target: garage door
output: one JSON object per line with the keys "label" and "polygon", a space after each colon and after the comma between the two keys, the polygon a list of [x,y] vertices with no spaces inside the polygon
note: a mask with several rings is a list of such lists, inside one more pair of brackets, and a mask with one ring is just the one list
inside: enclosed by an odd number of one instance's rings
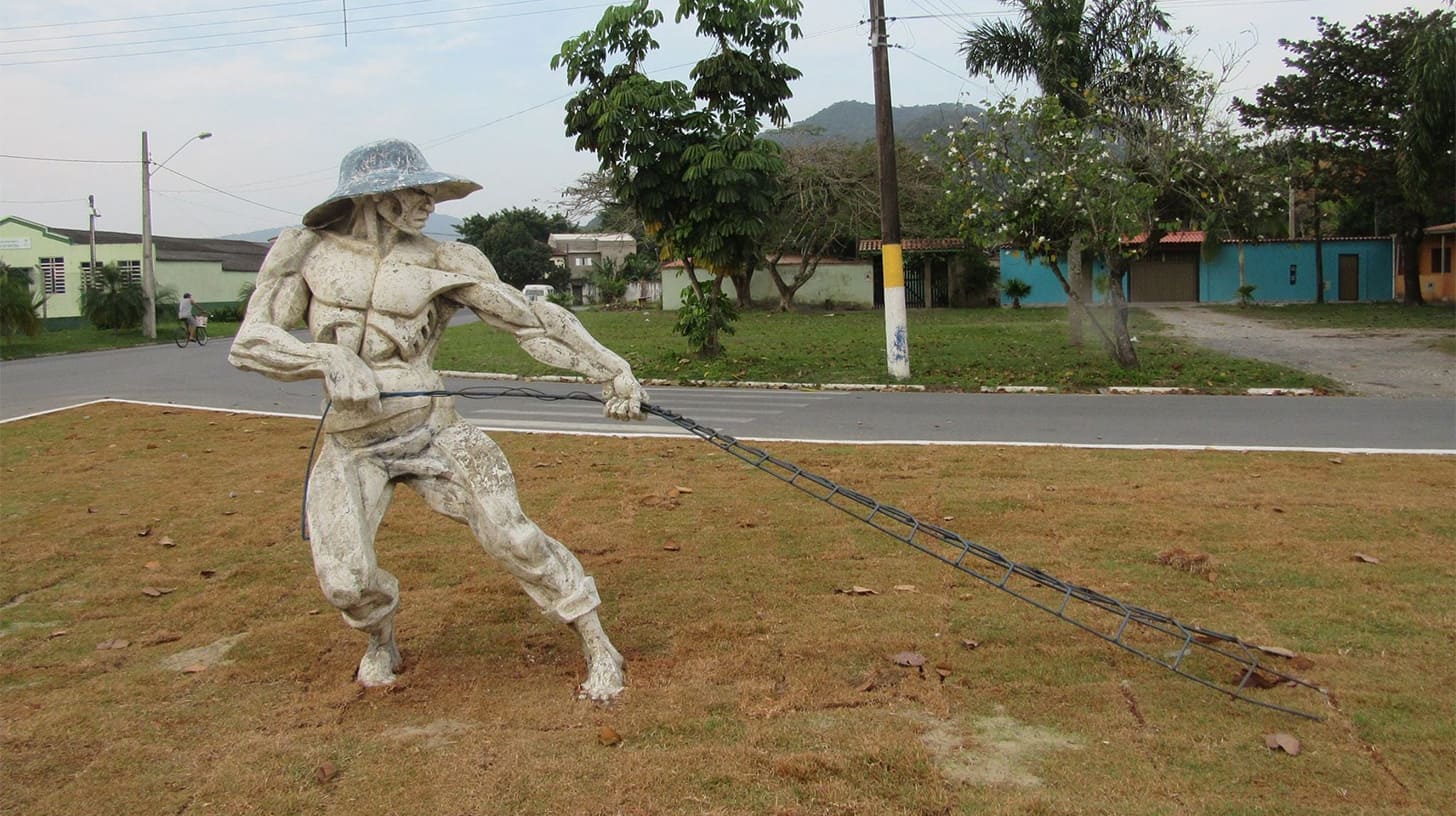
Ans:
{"label": "garage door", "polygon": [[1129,300],[1133,302],[1198,302],[1198,265],[1196,257],[1187,259],[1147,259],[1134,262],[1130,268]]}

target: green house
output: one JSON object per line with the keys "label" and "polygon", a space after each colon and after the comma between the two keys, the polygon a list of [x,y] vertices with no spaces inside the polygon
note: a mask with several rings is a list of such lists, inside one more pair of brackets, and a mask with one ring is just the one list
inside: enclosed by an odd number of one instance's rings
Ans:
{"label": "green house", "polygon": [[[91,231],[51,227],[13,216],[0,217],[0,259],[13,271],[27,275],[35,291],[47,296],[42,309],[47,324],[57,328],[83,323],[80,308],[80,294],[90,280],[93,256],[97,266],[114,264],[134,281],[142,281],[142,240],[139,234],[104,231]],[[270,245],[251,241],[153,236],[154,274],[158,293],[171,292],[174,298],[188,292],[204,307],[237,303],[240,290],[253,281]]]}

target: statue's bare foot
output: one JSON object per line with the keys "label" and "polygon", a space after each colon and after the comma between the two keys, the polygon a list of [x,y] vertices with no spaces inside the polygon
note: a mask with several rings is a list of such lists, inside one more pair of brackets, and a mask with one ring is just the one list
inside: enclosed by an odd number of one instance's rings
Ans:
{"label": "statue's bare foot", "polygon": [[402,660],[393,637],[391,624],[384,635],[371,633],[369,647],[359,664],[356,679],[362,686],[369,687],[389,685],[395,682],[396,678],[395,672],[402,666]]}
{"label": "statue's bare foot", "polygon": [[597,613],[593,611],[574,621],[572,625],[581,637],[587,665],[587,679],[579,686],[577,695],[579,699],[588,699],[598,702],[609,702],[624,690],[624,659],[611,643],[602,628]]}

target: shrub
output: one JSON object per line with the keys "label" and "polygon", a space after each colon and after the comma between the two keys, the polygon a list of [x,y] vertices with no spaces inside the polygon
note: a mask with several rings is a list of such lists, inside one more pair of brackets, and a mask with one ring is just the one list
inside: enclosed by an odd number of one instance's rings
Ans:
{"label": "shrub", "polygon": [[[128,280],[115,264],[105,264],[98,268],[92,279],[92,285],[83,290],[80,301],[81,312],[88,321],[98,328],[118,331],[135,328],[141,325],[146,306],[141,286]],[[160,307],[161,298],[157,297],[157,302]]]}
{"label": "shrub", "polygon": [[42,330],[42,320],[37,312],[46,298],[34,295],[31,290],[31,282],[23,276],[10,274],[10,269],[0,270],[0,332],[6,344],[10,344],[15,335],[35,336]]}
{"label": "shrub", "polygon": [[1021,299],[1029,296],[1032,290],[1031,286],[1024,281],[1018,278],[1009,278],[1002,283],[1001,286],[1003,293],[1012,300],[1012,308],[1017,309],[1021,308]]}

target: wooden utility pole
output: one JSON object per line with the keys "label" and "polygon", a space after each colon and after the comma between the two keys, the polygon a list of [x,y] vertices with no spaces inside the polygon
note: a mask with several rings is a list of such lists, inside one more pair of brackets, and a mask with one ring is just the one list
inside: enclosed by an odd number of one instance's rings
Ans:
{"label": "wooden utility pole", "polygon": [[903,265],[893,118],[890,85],[884,0],[870,0],[871,30],[881,213],[882,260],[887,360],[890,377],[903,381],[910,376]]}

